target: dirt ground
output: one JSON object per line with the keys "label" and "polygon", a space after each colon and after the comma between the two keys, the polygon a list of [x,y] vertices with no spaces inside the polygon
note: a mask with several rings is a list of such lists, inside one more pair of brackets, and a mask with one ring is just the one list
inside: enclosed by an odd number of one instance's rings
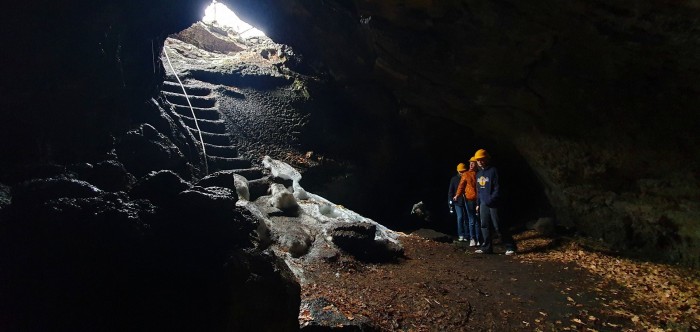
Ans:
{"label": "dirt ground", "polygon": [[503,248],[496,245],[496,255],[476,254],[464,243],[440,243],[409,235],[401,238],[405,251],[405,258],[395,263],[381,264],[367,264],[345,257],[335,262],[306,267],[314,276],[302,284],[302,304],[324,299],[322,308],[314,311],[303,305],[300,311],[301,327],[312,324],[321,311],[334,311],[343,318],[335,323],[336,328],[360,326],[365,330],[401,331],[700,331],[700,273],[694,270],[621,258],[606,254],[574,239],[542,237],[532,230],[516,235],[519,248],[518,255],[505,257]]}

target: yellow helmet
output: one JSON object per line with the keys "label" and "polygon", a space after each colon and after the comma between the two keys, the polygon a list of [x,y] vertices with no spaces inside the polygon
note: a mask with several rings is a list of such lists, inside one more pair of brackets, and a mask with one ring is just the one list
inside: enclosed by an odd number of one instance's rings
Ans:
{"label": "yellow helmet", "polygon": [[475,157],[471,157],[469,160],[469,162],[476,162],[477,160]]}
{"label": "yellow helmet", "polygon": [[485,159],[490,159],[490,155],[488,154],[486,150],[482,149],[478,149],[480,150],[477,150],[473,158],[476,160]]}
{"label": "yellow helmet", "polygon": [[467,168],[465,164],[463,163],[459,163],[457,166],[457,171],[459,172],[468,170],[467,169]]}

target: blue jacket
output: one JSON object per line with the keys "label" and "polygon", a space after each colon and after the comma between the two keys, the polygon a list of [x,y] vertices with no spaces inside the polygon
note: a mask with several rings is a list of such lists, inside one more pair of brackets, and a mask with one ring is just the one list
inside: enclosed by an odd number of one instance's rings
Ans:
{"label": "blue jacket", "polygon": [[497,168],[488,165],[486,168],[478,171],[476,176],[477,196],[477,204],[479,205],[483,203],[490,207],[496,207],[500,201],[498,175]]}
{"label": "blue jacket", "polygon": [[[456,175],[450,179],[450,185],[448,191],[448,202],[452,202],[452,199],[456,193],[459,184],[461,179],[461,175]],[[462,195],[457,199],[458,200],[453,202],[456,205],[461,206],[465,206],[464,197],[464,195]]]}

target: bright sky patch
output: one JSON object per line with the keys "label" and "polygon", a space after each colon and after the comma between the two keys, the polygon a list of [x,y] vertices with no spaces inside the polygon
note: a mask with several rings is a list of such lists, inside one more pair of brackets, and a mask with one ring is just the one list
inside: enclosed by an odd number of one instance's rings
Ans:
{"label": "bright sky patch", "polygon": [[206,23],[211,23],[215,21],[218,25],[230,27],[243,38],[247,38],[261,36],[266,36],[263,32],[243,21],[231,10],[223,4],[214,1],[205,11],[205,15],[202,21]]}

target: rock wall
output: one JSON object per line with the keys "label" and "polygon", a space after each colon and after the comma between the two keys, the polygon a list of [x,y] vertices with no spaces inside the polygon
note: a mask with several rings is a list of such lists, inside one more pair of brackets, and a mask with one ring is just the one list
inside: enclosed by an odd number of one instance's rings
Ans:
{"label": "rock wall", "polygon": [[[695,131],[700,121],[697,113],[699,76],[697,7],[691,2],[627,1],[610,4],[598,1],[483,2],[473,1],[303,1],[240,0],[223,2],[232,6],[245,20],[262,29],[275,41],[289,45],[306,58],[299,70],[317,73],[334,87],[315,90],[338,94],[328,98],[336,106],[312,121],[308,128],[318,134],[304,139],[348,166],[320,186],[333,195],[347,197],[355,211],[384,211],[378,222],[400,224],[412,204],[429,196],[438,210],[453,166],[481,147],[490,150],[510,178],[513,217],[534,203],[523,200],[544,191],[546,195],[531,214],[548,214],[550,205],[557,222],[634,254],[697,266],[700,238],[697,223],[699,212],[700,141]],[[104,0],[85,3],[60,4],[47,1],[21,3],[2,20],[12,29],[2,36],[6,45],[13,45],[3,69],[5,121],[0,122],[2,182],[13,185],[47,170],[26,165],[107,161],[129,130],[142,130],[146,118],[159,116],[149,100],[157,95],[164,73],[157,57],[168,34],[183,30],[198,19],[207,1],[157,1],[146,4]],[[171,154],[184,177],[197,175],[196,153]],[[169,138],[182,151],[188,138]]]}
{"label": "rock wall", "polygon": [[[306,55],[321,59],[335,83],[342,85],[349,98],[348,105],[359,117],[388,124],[370,132],[378,146],[363,150],[368,157],[359,157],[364,167],[382,170],[362,175],[369,179],[416,177],[445,174],[436,164],[444,169],[463,160],[480,146],[494,152],[497,164],[513,176],[511,206],[542,189],[548,201],[530,213],[552,214],[560,225],[570,227],[628,253],[644,257],[697,265],[700,236],[697,232],[700,142],[695,130],[700,121],[697,114],[699,73],[697,6],[693,2],[625,1],[612,4],[600,1],[545,2],[397,1],[340,1],[315,4],[287,1],[275,8],[264,2],[236,1],[241,15],[267,32],[275,41],[291,45]],[[378,82],[395,101],[393,107],[378,107],[373,101],[385,106],[376,89],[369,93],[367,88]],[[421,172],[400,171],[406,165],[421,168]],[[391,131],[393,139],[382,140],[382,134]],[[530,185],[533,176],[537,185],[531,190],[522,188]],[[387,151],[403,157],[387,159]],[[462,136],[443,133],[446,127]],[[349,140],[362,141],[362,137],[352,136]],[[391,179],[380,184],[391,186]],[[278,29],[290,25],[296,29]]]}

